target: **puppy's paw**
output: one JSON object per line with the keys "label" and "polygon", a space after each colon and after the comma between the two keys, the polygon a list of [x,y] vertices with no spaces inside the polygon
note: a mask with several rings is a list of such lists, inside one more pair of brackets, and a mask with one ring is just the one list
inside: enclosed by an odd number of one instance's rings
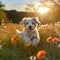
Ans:
{"label": "puppy's paw", "polygon": [[19,35],[23,32],[20,32],[17,28],[16,33],[16,34],[20,34]]}
{"label": "puppy's paw", "polygon": [[25,46],[29,47],[31,44],[31,42],[27,43],[25,43]]}

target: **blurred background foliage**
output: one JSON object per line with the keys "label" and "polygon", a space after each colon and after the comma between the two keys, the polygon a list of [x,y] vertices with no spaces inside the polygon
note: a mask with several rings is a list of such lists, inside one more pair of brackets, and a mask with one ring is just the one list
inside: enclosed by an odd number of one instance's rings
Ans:
{"label": "blurred background foliage", "polygon": [[[7,22],[19,23],[22,19],[24,17],[30,17],[37,16],[41,22],[42,24],[51,23],[52,22],[53,23],[59,21],[60,21],[60,5],[56,5],[58,4],[52,6],[50,9],[50,10],[47,14],[41,15],[40,13],[36,12],[36,11],[33,4],[27,4],[26,8],[24,9],[27,11],[23,12],[24,11],[19,12],[15,10],[4,10],[5,5],[4,4],[3,5],[1,1],[0,4],[0,22],[3,18],[7,24]],[[27,12],[30,10],[31,11],[31,7],[33,11],[33,12]]]}

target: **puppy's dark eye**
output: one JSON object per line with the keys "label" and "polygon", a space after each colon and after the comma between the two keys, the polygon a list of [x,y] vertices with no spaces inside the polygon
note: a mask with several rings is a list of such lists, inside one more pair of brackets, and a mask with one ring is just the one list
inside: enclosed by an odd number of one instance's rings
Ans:
{"label": "puppy's dark eye", "polygon": [[31,23],[34,24],[34,22]]}
{"label": "puppy's dark eye", "polygon": [[26,24],[28,24],[27,22]]}

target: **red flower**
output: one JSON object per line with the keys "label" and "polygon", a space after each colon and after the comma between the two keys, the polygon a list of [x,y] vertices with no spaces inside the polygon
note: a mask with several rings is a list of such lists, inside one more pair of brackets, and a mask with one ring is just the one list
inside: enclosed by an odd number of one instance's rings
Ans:
{"label": "red flower", "polygon": [[53,38],[52,43],[53,41],[56,45],[59,41],[59,39],[58,38]]}
{"label": "red flower", "polygon": [[45,58],[46,51],[44,50],[42,50],[37,53],[37,58],[40,59]]}
{"label": "red flower", "polygon": [[52,42],[52,37],[48,37],[47,40],[47,42]]}

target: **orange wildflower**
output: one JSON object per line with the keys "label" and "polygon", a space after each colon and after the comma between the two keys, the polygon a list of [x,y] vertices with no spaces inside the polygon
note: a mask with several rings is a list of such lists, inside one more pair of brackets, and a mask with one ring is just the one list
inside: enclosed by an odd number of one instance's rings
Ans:
{"label": "orange wildflower", "polygon": [[47,42],[52,42],[52,37],[48,37],[47,40]]}
{"label": "orange wildflower", "polygon": [[15,43],[16,41],[16,35],[12,35],[11,41],[13,42],[11,43]]}
{"label": "orange wildflower", "polygon": [[56,45],[59,41],[59,39],[58,38],[53,38],[52,43],[53,41]]}
{"label": "orange wildflower", "polygon": [[37,58],[40,59],[45,58],[46,51],[44,50],[42,50],[37,53]]}
{"label": "orange wildflower", "polygon": [[16,35],[12,35],[11,42],[18,45],[20,43],[18,42],[20,41],[16,40]]}

